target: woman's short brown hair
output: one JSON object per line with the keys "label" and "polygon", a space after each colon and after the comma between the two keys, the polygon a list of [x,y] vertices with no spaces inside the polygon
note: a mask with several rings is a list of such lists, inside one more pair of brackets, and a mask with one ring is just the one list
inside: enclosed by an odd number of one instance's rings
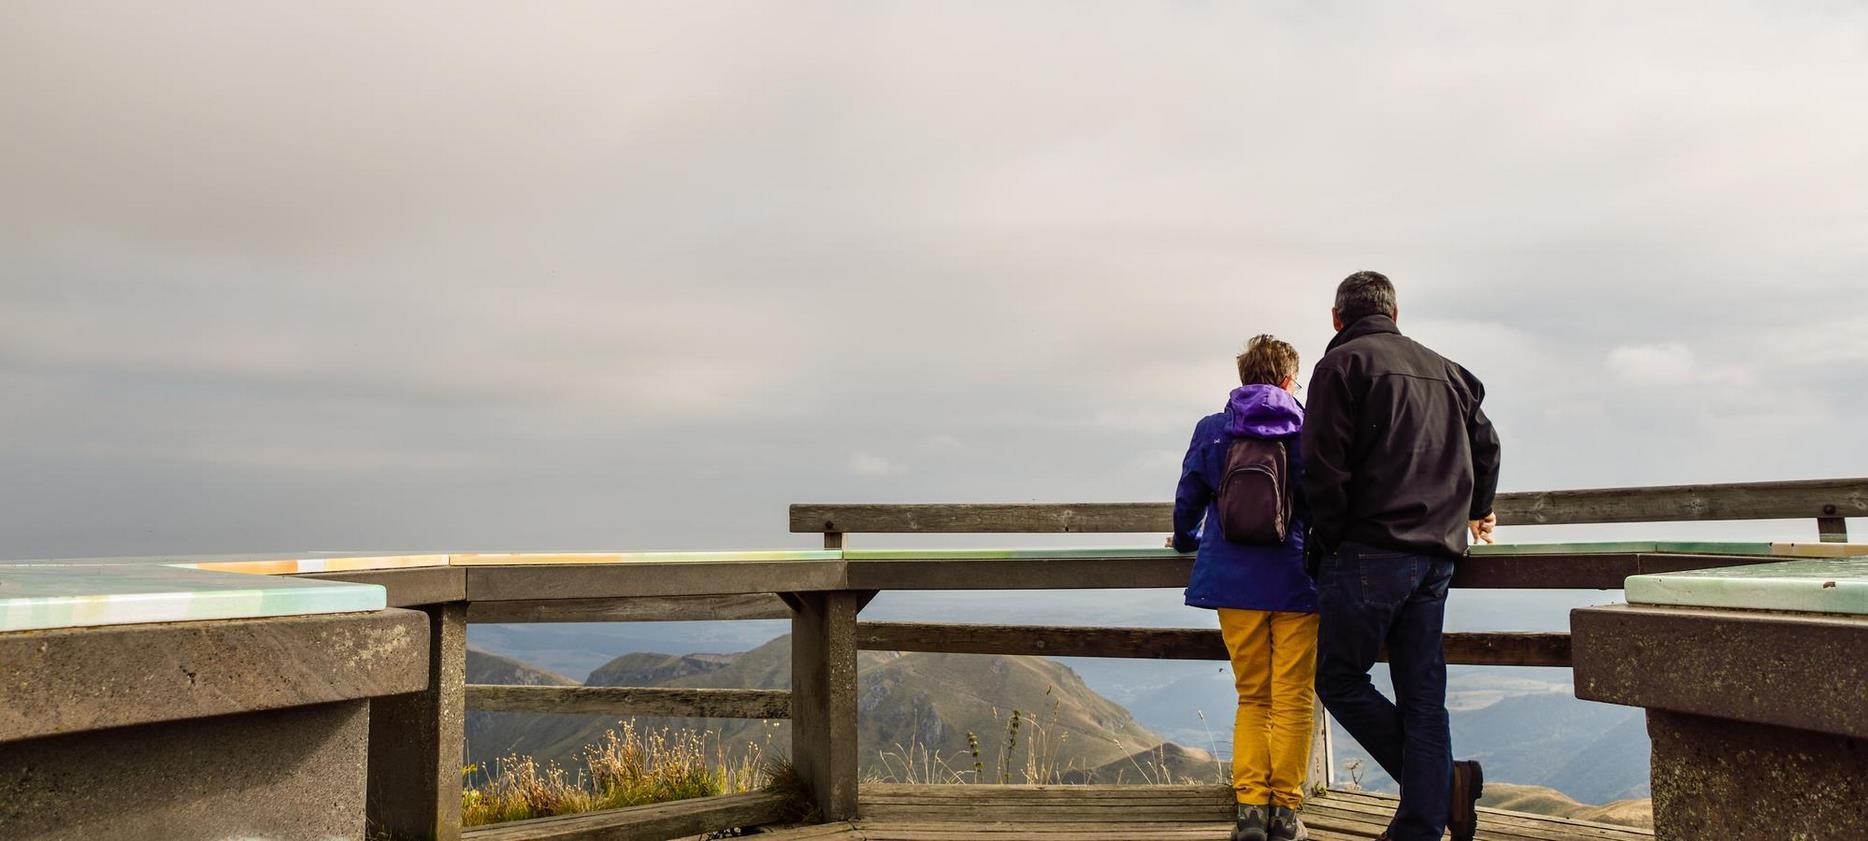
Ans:
{"label": "woman's short brown hair", "polygon": [[1299,371],[1299,356],[1293,346],[1267,333],[1251,338],[1236,359],[1241,383],[1245,385],[1262,384],[1281,386],[1286,378],[1295,378]]}

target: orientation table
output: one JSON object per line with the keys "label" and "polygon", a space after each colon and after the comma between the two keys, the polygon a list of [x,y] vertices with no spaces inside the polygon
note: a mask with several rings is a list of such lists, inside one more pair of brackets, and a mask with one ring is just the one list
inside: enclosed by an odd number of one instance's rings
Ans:
{"label": "orientation table", "polygon": [[[463,654],[467,604],[509,617],[545,605],[615,606],[616,599],[831,591],[1182,587],[1193,557],[1166,548],[872,549],[569,553],[319,553],[199,557],[176,556],[0,562],[0,795],[0,824],[10,836],[59,841],[109,837],[263,837],[282,840],[362,836],[366,819],[388,819],[400,803],[429,816],[458,808],[458,793],[432,787],[439,745],[409,747],[460,710],[461,676],[445,670]],[[1861,763],[1868,754],[1868,665],[1868,546],[1829,543],[1625,542],[1479,545],[1454,581],[1461,587],[1626,588],[1629,604],[1572,614],[1578,697],[1650,707],[1657,812],[1698,797],[1746,798],[1767,790],[1791,803],[1820,783],[1852,787],[1850,804],[1868,803],[1868,767],[1850,776],[1787,773],[1781,780],[1715,779],[1692,769],[1750,767],[1732,757],[1764,757],[1794,770],[1800,756]],[[139,780],[135,787],[95,784],[98,779]],[[372,753],[372,738],[397,748]],[[56,802],[57,809],[8,807]]]}

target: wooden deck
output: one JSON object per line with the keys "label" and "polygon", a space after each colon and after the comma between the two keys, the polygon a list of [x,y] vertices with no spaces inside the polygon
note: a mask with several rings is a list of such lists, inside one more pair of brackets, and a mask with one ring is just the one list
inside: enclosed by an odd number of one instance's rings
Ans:
{"label": "wooden deck", "polygon": [[[957,786],[869,784],[860,789],[861,819],[846,822],[781,830],[757,836],[775,841],[959,841],[963,839],[1033,839],[1037,841],[1225,841],[1231,826],[1231,791],[1218,787],[1084,786]],[[1485,841],[1653,841],[1650,831],[1593,823],[1482,809],[1478,839]],[[1367,841],[1382,832],[1395,805],[1391,796],[1334,792],[1309,803],[1302,813],[1315,841]]]}

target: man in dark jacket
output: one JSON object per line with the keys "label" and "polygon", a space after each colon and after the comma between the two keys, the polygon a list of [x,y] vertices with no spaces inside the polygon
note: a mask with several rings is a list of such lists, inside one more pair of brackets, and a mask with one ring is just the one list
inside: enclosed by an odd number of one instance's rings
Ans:
{"label": "man in dark jacket", "polygon": [[[1301,444],[1308,457],[1304,483],[1310,508],[1321,618],[1317,688],[1327,709],[1401,787],[1400,805],[1384,837],[1397,841],[1431,841],[1450,828],[1456,841],[1471,841],[1482,778],[1477,762],[1453,763],[1446,700],[1446,672],[1441,640],[1447,591],[1456,560],[1466,554],[1468,537],[1490,542],[1500,457],[1499,438],[1481,408],[1484,387],[1470,372],[1399,333],[1394,286],[1379,272],[1358,272],[1339,284],[1332,315],[1337,334],[1313,371]],[[1385,643],[1396,700],[1390,703],[1372,684],[1368,673]]]}

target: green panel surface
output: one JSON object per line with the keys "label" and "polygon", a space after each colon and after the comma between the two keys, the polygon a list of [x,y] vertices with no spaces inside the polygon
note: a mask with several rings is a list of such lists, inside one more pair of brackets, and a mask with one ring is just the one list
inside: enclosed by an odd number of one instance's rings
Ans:
{"label": "green panel surface", "polygon": [[374,585],[213,572],[149,564],[119,564],[111,565],[29,565],[0,567],[0,631],[162,622],[270,617],[380,610],[387,604],[384,588]]}
{"label": "green panel surface", "polygon": [[[842,556],[848,560],[936,560],[1170,558],[1181,554],[1165,547],[1071,547],[1067,548],[873,549],[845,549]],[[1738,555],[1771,555],[1773,544],[1766,542],[1681,542],[1622,541],[1618,542],[1534,543],[1481,544],[1471,547],[1472,556],[1567,555],[1652,553]]]}
{"label": "green panel surface", "polygon": [[451,553],[448,562],[454,566],[532,565],[584,565],[718,563],[766,563],[800,561],[838,561],[844,556],[837,550],[747,550],[739,551],[676,552],[672,551],[620,552],[514,553]]}
{"label": "green panel surface", "polygon": [[1625,581],[1626,597],[1631,604],[1643,604],[1868,615],[1868,557],[1807,559],[1727,568],[1632,576]]}
{"label": "green panel surface", "polygon": [[[289,561],[303,565],[322,563],[337,564],[349,559],[388,558],[407,557],[402,553],[382,551],[367,552],[307,551],[298,552],[191,555],[184,554],[80,558],[59,558],[0,560],[0,568],[16,566],[92,566],[115,565],[164,565],[200,568],[212,568],[224,564],[275,564]],[[438,560],[432,565],[445,565],[445,555],[437,555]],[[323,571],[314,569],[306,569],[302,571]]]}
{"label": "green panel surface", "polygon": [[1618,541],[1612,542],[1535,543],[1478,544],[1471,547],[1470,554],[1477,557],[1505,555],[1572,554],[1604,554],[1659,553],[1727,555],[1773,555],[1773,544],[1765,542]]}

